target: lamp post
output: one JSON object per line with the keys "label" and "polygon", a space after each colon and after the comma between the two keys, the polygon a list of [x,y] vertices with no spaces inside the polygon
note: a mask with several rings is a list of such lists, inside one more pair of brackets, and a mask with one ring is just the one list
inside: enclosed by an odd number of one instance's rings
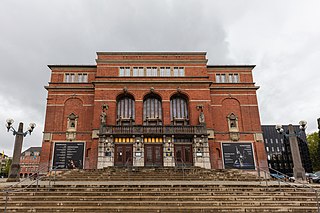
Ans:
{"label": "lamp post", "polygon": [[20,159],[23,141],[23,138],[28,135],[27,134],[31,135],[32,132],[36,125],[35,123],[30,123],[27,131],[23,132],[23,124],[21,121],[19,124],[18,131],[16,131],[12,125],[15,121],[12,119],[7,119],[6,122],[7,132],[12,131],[15,138],[14,151],[11,165],[7,182],[15,182],[19,181],[20,163]]}
{"label": "lamp post", "polygon": [[300,128],[300,132],[298,133],[295,132],[292,124],[288,124],[288,132],[285,133],[282,127],[282,125],[276,125],[276,129],[279,134],[282,134],[289,139],[289,141],[291,152],[293,163],[293,175],[295,179],[295,180],[299,180],[306,181],[305,170],[302,165],[299,147],[297,137],[301,135],[301,131],[305,131],[307,122],[305,121],[301,121],[299,122]]}

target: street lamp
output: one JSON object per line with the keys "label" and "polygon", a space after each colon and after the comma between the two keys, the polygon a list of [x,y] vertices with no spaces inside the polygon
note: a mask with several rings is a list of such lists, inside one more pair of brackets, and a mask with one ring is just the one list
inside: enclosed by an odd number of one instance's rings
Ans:
{"label": "street lamp", "polygon": [[8,177],[7,182],[15,182],[19,181],[20,163],[20,159],[23,141],[23,138],[29,134],[30,136],[36,126],[36,124],[34,123],[30,123],[27,131],[23,132],[23,124],[21,121],[19,124],[18,131],[16,131],[12,125],[15,121],[12,119],[7,119],[6,122],[7,132],[12,131],[15,138],[14,150],[11,167],[10,168],[9,176]]}
{"label": "street lamp", "polygon": [[305,131],[307,123],[306,121],[300,121],[299,123],[300,127],[300,131],[299,133],[295,133],[292,123],[288,125],[288,130],[289,131],[285,132],[281,125],[276,125],[276,129],[279,134],[282,134],[289,139],[289,141],[293,163],[293,175],[295,179],[296,180],[300,180],[304,181],[306,180],[305,171],[302,165],[299,147],[297,137],[304,131]]}

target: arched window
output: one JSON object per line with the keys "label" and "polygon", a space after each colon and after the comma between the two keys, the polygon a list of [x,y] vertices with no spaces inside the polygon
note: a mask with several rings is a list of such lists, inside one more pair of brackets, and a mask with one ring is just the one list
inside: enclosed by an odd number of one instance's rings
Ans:
{"label": "arched window", "polygon": [[143,119],[144,125],[162,125],[162,104],[161,99],[158,95],[154,94],[149,94],[149,95],[145,97],[143,104]]}
{"label": "arched window", "polygon": [[188,106],[187,99],[184,97],[180,95],[174,95],[170,100],[170,111],[171,123],[174,125],[188,125],[189,123]]}
{"label": "arched window", "polygon": [[122,96],[117,99],[117,124],[120,125],[130,125],[134,124],[135,118],[135,102],[132,96],[128,95],[124,95],[126,96]]}

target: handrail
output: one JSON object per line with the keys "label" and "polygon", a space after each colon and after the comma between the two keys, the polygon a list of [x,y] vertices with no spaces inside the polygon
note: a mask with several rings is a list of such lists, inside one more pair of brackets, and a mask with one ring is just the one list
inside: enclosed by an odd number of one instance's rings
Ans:
{"label": "handrail", "polygon": [[[273,177],[276,178],[279,183],[279,188],[281,188],[281,186],[280,182],[281,182],[290,186],[292,186],[296,188],[300,187],[299,186],[304,188],[308,188],[310,189],[315,193],[317,205],[317,213],[320,213],[320,208],[319,201],[318,190],[314,188],[309,184],[307,184],[303,182],[297,181],[299,180],[294,180],[294,183],[289,182],[285,181],[282,179],[278,177]],[[281,172],[270,167],[258,167],[259,176],[260,178],[260,172],[261,170],[265,172],[265,174],[268,173],[270,177],[271,175],[269,174],[271,174],[270,170],[276,172],[276,174],[280,174],[286,177],[284,178],[289,180],[290,178],[291,177]],[[267,184],[267,179],[265,176],[266,182]],[[263,168],[267,168],[268,170],[263,169]],[[268,188],[268,185],[267,186]]]}
{"label": "handrail", "polygon": [[[183,179],[184,181],[185,178],[185,173],[184,169],[186,168],[186,165],[184,161],[182,160],[184,159],[180,159],[181,162],[179,162],[180,163],[182,164],[181,169],[182,167]],[[178,164],[178,160],[175,158],[174,158],[176,166],[175,164],[175,168],[178,168]]]}
{"label": "handrail", "polygon": [[[36,191],[38,191],[39,181],[40,180],[41,180],[46,177],[45,176],[41,176],[39,175],[41,171],[42,172],[47,171],[48,166],[44,166],[40,168],[38,168],[37,172],[30,176],[21,180],[18,182],[7,187],[3,190],[2,190],[5,194],[5,202],[4,213],[6,213],[7,208],[7,204],[9,195],[9,193],[18,192],[24,191],[36,183]],[[30,184],[25,187],[18,189],[14,189],[14,187],[16,187],[20,184],[21,184],[27,180],[31,180],[33,179]],[[56,172],[56,168],[52,168],[48,170],[50,175],[49,178],[49,187],[51,187],[51,173],[52,171]],[[55,176],[54,174],[54,178],[55,180]]]}
{"label": "handrail", "polygon": [[130,169],[128,168],[132,165],[129,165],[130,160],[133,160],[131,159],[133,158],[129,157],[126,162],[125,165],[126,169],[127,167],[128,177],[128,181],[130,181]]}

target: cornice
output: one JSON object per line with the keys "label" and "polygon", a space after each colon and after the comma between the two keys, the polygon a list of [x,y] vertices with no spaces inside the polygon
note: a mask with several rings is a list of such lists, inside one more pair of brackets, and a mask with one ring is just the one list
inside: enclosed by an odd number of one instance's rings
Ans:
{"label": "cornice", "polygon": [[206,55],[206,52],[191,52],[193,51],[187,52],[162,52],[158,51],[160,52],[96,52],[97,55]]}
{"label": "cornice", "polygon": [[157,60],[151,59],[153,60],[143,59],[139,60],[131,59],[124,59],[114,60],[100,59],[96,59],[96,63],[99,65],[100,64],[206,64],[208,60],[168,60],[165,59],[161,60]]}

